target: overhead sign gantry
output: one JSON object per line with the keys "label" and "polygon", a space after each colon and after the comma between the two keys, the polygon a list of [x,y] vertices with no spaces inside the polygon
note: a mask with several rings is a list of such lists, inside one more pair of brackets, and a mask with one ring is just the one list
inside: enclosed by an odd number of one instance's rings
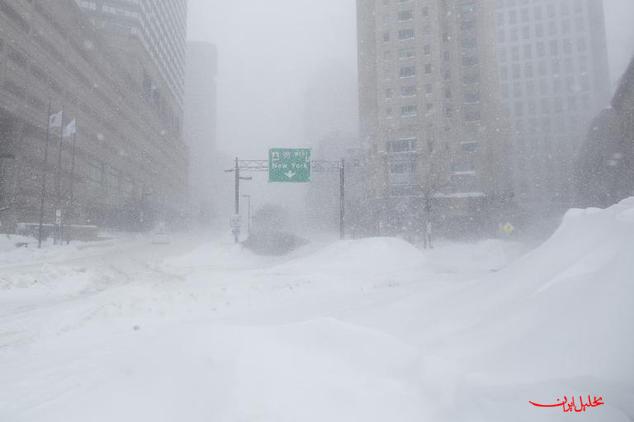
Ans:
{"label": "overhead sign gantry", "polygon": [[345,161],[311,160],[311,150],[306,148],[274,148],[269,151],[269,160],[241,160],[236,157],[234,168],[226,171],[234,173],[235,181],[235,215],[232,219],[232,228],[236,243],[239,243],[240,227],[240,180],[253,180],[250,176],[244,177],[240,174],[246,172],[268,172],[269,183],[310,183],[312,173],[323,173],[339,171],[340,177],[340,238],[345,238]]}

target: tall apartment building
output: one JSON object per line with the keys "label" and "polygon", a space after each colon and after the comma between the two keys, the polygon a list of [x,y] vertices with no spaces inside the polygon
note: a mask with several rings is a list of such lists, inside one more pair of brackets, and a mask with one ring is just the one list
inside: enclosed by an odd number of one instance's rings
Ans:
{"label": "tall apartment building", "polygon": [[[143,81],[136,68],[125,60],[90,24],[74,0],[31,0],[0,0],[0,158],[0,217],[3,231],[19,222],[34,223],[39,221],[41,199],[44,199],[45,223],[55,222],[55,208],[62,209],[66,223],[128,226],[150,221],[153,214],[165,219],[185,211],[185,196],[187,180],[187,148],[169,129],[154,103],[145,96]],[[49,108],[54,113],[64,110],[64,126],[73,119],[77,122],[74,142],[68,137],[61,142],[59,129],[50,129],[48,157],[46,145]],[[43,178],[46,182],[43,196]]]}
{"label": "tall apartment building", "polygon": [[499,72],[503,99],[511,117],[513,145],[514,190],[519,203],[527,208],[564,208],[568,206],[573,186],[571,166],[579,150],[592,119],[609,101],[610,81],[602,0],[498,0],[496,17]]}
{"label": "tall apartment building", "polygon": [[157,103],[165,119],[169,120],[175,132],[181,135],[184,101],[186,53],[186,36],[187,0],[75,0],[100,32],[109,40],[112,45],[127,53],[128,61],[137,62],[138,71],[143,76],[145,95]]}
{"label": "tall apartment building", "polygon": [[357,0],[359,57],[360,136],[370,149],[370,192],[388,225],[403,226],[421,221],[420,214],[433,208],[444,210],[440,214],[470,218],[482,213],[486,207],[510,194],[506,149],[508,130],[499,95],[495,54],[495,4],[493,0]]}

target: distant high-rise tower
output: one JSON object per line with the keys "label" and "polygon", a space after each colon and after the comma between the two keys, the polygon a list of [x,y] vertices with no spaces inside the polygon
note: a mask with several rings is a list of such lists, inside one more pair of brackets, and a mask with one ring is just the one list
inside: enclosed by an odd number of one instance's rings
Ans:
{"label": "distant high-rise tower", "polygon": [[357,0],[359,57],[360,138],[370,149],[371,196],[375,198],[392,221],[388,223],[402,227],[408,224],[401,216],[441,208],[449,211],[442,214],[456,213],[468,218],[510,192],[506,168],[507,123],[501,105],[495,55],[495,4],[493,0]]}
{"label": "distant high-rise tower", "polygon": [[610,87],[604,18],[602,0],[497,0],[497,54],[503,99],[511,117],[513,145],[515,193],[520,205],[541,209],[545,207],[566,208],[570,199],[572,170],[571,164],[581,145],[593,116],[608,104]]}
{"label": "distant high-rise tower", "polygon": [[184,138],[189,148],[189,177],[190,197],[194,207],[199,208],[201,216],[208,216],[218,199],[216,186],[218,185],[216,139],[217,105],[217,91],[216,78],[218,71],[218,60],[216,46],[205,42],[187,42],[187,73],[186,82]]}
{"label": "distant high-rise tower", "polygon": [[146,50],[178,105],[182,112],[184,96],[186,45],[187,0],[76,0],[77,4],[82,8],[97,28],[111,35],[119,37],[119,41],[124,41],[128,37],[132,36],[138,38]]}

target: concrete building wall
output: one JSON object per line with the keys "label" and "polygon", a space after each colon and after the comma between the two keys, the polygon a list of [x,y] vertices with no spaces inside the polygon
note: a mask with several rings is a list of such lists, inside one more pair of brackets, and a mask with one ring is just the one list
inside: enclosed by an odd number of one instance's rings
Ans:
{"label": "concrete building wall", "polygon": [[[80,10],[72,0],[22,2],[18,0],[1,0],[0,12],[0,121],[2,125],[0,150],[13,155],[15,159],[2,161],[3,173],[0,200],[11,208],[0,216],[6,222],[34,222],[38,220],[42,175],[46,175],[47,187],[45,200],[46,222],[52,222],[56,206],[64,209],[69,222],[117,225],[138,223],[154,214],[167,218],[178,214],[182,209],[186,187],[187,149],[178,137],[170,136],[161,117],[143,94],[143,89],[133,71],[88,24]],[[44,163],[49,102],[52,113],[64,109],[65,123],[75,118],[77,122],[74,172],[72,140],[67,139],[59,146],[59,130],[50,132],[48,160]],[[61,156],[62,167],[58,172],[58,160]]]}

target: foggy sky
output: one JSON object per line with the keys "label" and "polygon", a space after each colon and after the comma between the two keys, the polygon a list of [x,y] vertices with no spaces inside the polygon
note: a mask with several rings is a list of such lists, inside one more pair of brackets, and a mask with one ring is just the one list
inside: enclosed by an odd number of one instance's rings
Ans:
{"label": "foggy sky", "polygon": [[[331,67],[340,68],[345,80],[356,80],[356,23],[355,0],[189,0],[189,39],[213,42],[219,47],[219,85],[218,147],[232,154],[256,158],[266,158],[266,151],[273,146],[300,146],[308,144],[304,123],[305,113],[304,95],[320,74],[329,73]],[[344,96],[356,96],[356,87],[352,85]],[[356,121],[350,127],[356,128]],[[351,73],[352,78],[344,76]]]}
{"label": "foggy sky", "polygon": [[[239,154],[246,158],[266,158],[266,150],[272,146],[301,146],[309,143],[305,125],[306,114],[305,93],[315,90],[313,86],[323,83],[326,99],[334,90],[332,102],[347,101],[356,95],[356,85],[343,90],[337,81],[320,81],[320,74],[336,75],[340,71],[343,81],[355,80],[356,71],[356,25],[355,0],[189,0],[189,39],[208,41],[217,45],[219,53],[219,74],[218,147],[231,154]],[[612,83],[622,73],[634,50],[634,0],[604,0],[606,15]],[[354,120],[342,130],[354,130],[357,124]],[[351,109],[350,121],[357,117]]]}

